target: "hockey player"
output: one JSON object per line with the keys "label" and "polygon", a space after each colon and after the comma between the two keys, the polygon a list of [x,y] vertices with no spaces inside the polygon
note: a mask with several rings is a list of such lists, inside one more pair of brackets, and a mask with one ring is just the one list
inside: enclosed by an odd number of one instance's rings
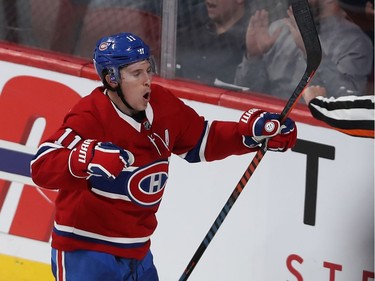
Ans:
{"label": "hockey player", "polygon": [[94,52],[94,64],[103,84],[78,102],[65,117],[62,125],[56,132],[42,143],[31,164],[32,179],[41,187],[60,190],[56,201],[56,213],[52,236],[52,270],[56,280],[76,281],[89,280],[106,280],[117,281],[132,280],[155,281],[158,277],[150,249],[150,238],[157,225],[155,213],[158,209],[168,177],[168,167],[171,154],[175,154],[190,162],[219,160],[231,155],[238,155],[256,151],[262,142],[267,140],[269,150],[284,151],[294,146],[297,133],[295,123],[289,118],[282,126],[277,120],[279,115],[254,108],[244,113],[239,122],[207,121],[175,96],[167,89],[152,83],[153,65],[148,46],[135,34],[121,33],[99,39]]}

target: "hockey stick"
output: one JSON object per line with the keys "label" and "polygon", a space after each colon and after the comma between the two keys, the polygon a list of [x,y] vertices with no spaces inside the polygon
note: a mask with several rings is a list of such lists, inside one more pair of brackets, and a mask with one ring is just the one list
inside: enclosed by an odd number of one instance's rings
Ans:
{"label": "hockey stick", "polygon": [[[284,123],[293,107],[295,106],[302,93],[315,73],[320,63],[322,54],[320,43],[312,15],[308,4],[308,0],[291,0],[292,7],[294,16],[303,40],[306,51],[307,59],[307,64],[305,72],[290,98],[286,104],[280,115],[280,122]],[[216,219],[185,269],[179,280],[179,281],[183,281],[187,280],[203,254],[217,232],[224,220],[236,201],[267,151],[267,147],[264,143],[256,154],[244,173],[227,201]]]}

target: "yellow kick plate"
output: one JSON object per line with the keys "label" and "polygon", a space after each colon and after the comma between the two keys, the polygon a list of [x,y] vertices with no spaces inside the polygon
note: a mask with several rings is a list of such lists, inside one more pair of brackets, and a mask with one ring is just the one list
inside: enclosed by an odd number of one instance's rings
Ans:
{"label": "yellow kick plate", "polygon": [[50,265],[39,262],[33,261],[11,256],[4,255],[0,254],[0,281],[53,281],[54,279],[52,274]]}

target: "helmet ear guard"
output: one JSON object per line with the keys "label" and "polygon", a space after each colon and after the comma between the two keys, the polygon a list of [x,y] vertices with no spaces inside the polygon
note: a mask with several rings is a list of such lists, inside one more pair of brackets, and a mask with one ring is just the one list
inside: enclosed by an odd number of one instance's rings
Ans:
{"label": "helmet ear guard", "polygon": [[105,88],[112,91],[116,91],[117,88],[120,83],[117,80],[115,74],[109,69],[104,69],[102,72],[100,77],[104,77],[102,78],[102,82]]}
{"label": "helmet ear guard", "polygon": [[111,82],[115,82],[120,83],[121,78],[120,77],[119,70],[112,67],[111,67],[109,68],[108,69],[108,74],[110,78]]}

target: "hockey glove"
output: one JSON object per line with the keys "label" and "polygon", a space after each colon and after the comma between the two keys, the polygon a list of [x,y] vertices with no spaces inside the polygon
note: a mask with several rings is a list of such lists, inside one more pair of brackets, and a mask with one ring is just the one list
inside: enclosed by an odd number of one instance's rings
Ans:
{"label": "hockey glove", "polygon": [[244,144],[251,148],[258,146],[264,141],[266,141],[267,149],[274,151],[285,151],[290,148],[294,147],[297,137],[297,128],[294,121],[288,117],[282,125],[278,120],[280,115],[275,113],[271,113],[258,109],[251,109],[242,114],[240,119],[238,129],[239,127],[239,133],[244,136]]}
{"label": "hockey glove", "polygon": [[94,176],[102,177],[108,180],[114,180],[121,172],[125,168],[131,166],[134,162],[134,157],[132,153],[121,148],[109,142],[97,142],[97,141],[88,139],[80,142],[71,152],[69,157],[68,164],[70,173],[75,177],[80,178],[87,178]]}

